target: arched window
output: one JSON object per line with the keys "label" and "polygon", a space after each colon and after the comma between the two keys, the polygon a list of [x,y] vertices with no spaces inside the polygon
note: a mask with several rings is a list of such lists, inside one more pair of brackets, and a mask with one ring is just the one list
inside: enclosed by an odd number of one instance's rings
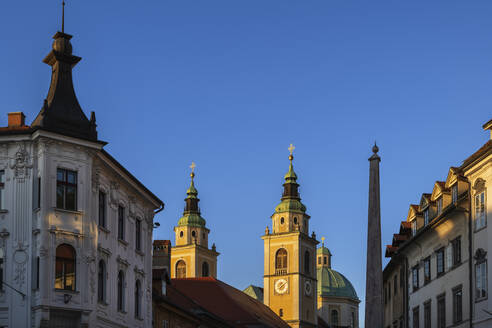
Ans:
{"label": "arched window", "polygon": [[180,231],[180,236],[182,239],[183,235],[183,231]]}
{"label": "arched window", "polygon": [[73,247],[67,244],[61,244],[56,249],[56,254],[55,277],[55,288],[58,289],[71,290],[75,290],[75,251]]}
{"label": "arched window", "polygon": [[207,262],[203,262],[202,267],[202,276],[204,277],[208,277],[209,275],[209,266]]}
{"label": "arched window", "polygon": [[282,224],[284,224],[284,219],[285,218],[281,217],[280,222]]}
{"label": "arched window", "polygon": [[304,262],[304,267],[305,273],[310,273],[310,255],[309,251],[305,251]]}
{"label": "arched window", "polygon": [[179,260],[176,265],[176,278],[186,278],[186,265],[184,261],[183,260]]}
{"label": "arched window", "polygon": [[294,217],[294,224],[297,224],[298,222],[297,217]]}
{"label": "arched window", "polygon": [[275,263],[276,273],[281,274],[285,274],[287,269],[287,251],[283,248],[282,248],[277,251],[275,259]]}
{"label": "arched window", "polygon": [[125,285],[124,278],[124,273],[121,271],[120,270],[118,274],[117,289],[117,310],[123,312],[124,310],[124,283]]}
{"label": "arched window", "polygon": [[194,231],[192,231],[192,237],[196,237],[196,232]]}
{"label": "arched window", "polygon": [[135,296],[134,304],[135,308],[134,310],[135,314],[135,318],[140,318],[141,316],[140,310],[141,308],[141,284],[139,280],[137,280],[135,284],[135,293],[134,298]]}
{"label": "arched window", "polygon": [[98,267],[98,300],[99,302],[103,302],[105,301],[106,291],[106,266],[104,261],[100,259]]}
{"label": "arched window", "polygon": [[331,325],[338,325],[338,311],[334,309],[331,312]]}

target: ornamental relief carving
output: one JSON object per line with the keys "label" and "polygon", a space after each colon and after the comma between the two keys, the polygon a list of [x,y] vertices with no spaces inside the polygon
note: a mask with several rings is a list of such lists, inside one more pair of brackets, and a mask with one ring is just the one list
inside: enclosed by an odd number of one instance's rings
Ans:
{"label": "ornamental relief carving", "polygon": [[100,182],[101,168],[97,166],[94,166],[92,172],[92,191],[95,193],[99,190],[100,186]]}
{"label": "ornamental relief carving", "polygon": [[118,191],[120,187],[118,182],[111,181],[110,186],[110,201],[111,207],[115,210],[117,209],[118,205]]}
{"label": "ornamental relief carving", "polygon": [[473,188],[476,192],[480,192],[484,190],[485,190],[485,180],[481,178],[478,178],[475,182],[473,186]]}
{"label": "ornamental relief carving", "polygon": [[29,154],[25,148],[25,144],[20,142],[19,148],[15,155],[13,160],[11,162],[10,167],[14,172],[14,179],[18,179],[20,182],[24,182],[25,179],[29,177],[30,170],[33,166]]}

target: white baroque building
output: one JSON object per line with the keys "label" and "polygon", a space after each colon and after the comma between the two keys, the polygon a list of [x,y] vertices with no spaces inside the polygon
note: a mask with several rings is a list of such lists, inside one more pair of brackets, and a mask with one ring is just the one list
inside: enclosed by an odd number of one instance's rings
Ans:
{"label": "white baroque building", "polygon": [[71,35],[59,32],[54,37],[53,49],[43,61],[52,67],[51,85],[42,109],[31,125],[26,125],[23,112],[9,113],[8,127],[0,128],[0,279],[4,282],[0,291],[0,327],[148,327],[152,326],[151,299],[152,234],[154,214],[163,209],[164,204],[110,155],[103,148],[106,143],[98,140],[94,112],[88,120],[76,98],[72,82],[72,69],[81,58],[72,55]]}

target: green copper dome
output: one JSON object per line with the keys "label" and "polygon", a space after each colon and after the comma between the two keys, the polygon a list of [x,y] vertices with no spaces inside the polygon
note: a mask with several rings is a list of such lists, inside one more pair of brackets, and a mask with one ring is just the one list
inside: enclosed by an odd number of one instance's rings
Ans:
{"label": "green copper dome", "polygon": [[324,247],[324,243],[323,246],[317,249],[317,254],[320,255],[320,254],[331,255],[331,253],[327,247]]}
{"label": "green copper dome", "polygon": [[283,199],[280,204],[276,206],[275,211],[275,212],[279,213],[284,212],[296,212],[301,214],[305,214],[306,209],[305,205],[301,203],[301,201],[297,199]]}
{"label": "green copper dome", "polygon": [[297,179],[297,176],[295,172],[294,171],[293,167],[292,160],[291,160],[288,172],[286,174],[284,177],[284,178],[286,181],[287,182],[294,181],[294,183]]}
{"label": "green copper dome", "polygon": [[184,216],[180,218],[178,222],[178,226],[186,226],[201,227],[205,227],[206,221],[197,213],[189,213],[182,215]]}
{"label": "green copper dome", "polygon": [[340,273],[327,267],[319,267],[317,270],[317,279],[318,295],[328,297],[342,297],[349,298],[353,300],[359,300],[355,290],[350,281]]}

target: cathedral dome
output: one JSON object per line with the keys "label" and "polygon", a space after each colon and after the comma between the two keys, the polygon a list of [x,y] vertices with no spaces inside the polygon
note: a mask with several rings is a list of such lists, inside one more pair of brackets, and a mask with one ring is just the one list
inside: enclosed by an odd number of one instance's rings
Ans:
{"label": "cathedral dome", "polygon": [[353,286],[349,280],[344,276],[340,273],[330,268],[326,267],[320,267],[317,269],[318,291],[318,295],[326,297],[341,297],[348,298],[354,300],[359,300],[355,290]]}

